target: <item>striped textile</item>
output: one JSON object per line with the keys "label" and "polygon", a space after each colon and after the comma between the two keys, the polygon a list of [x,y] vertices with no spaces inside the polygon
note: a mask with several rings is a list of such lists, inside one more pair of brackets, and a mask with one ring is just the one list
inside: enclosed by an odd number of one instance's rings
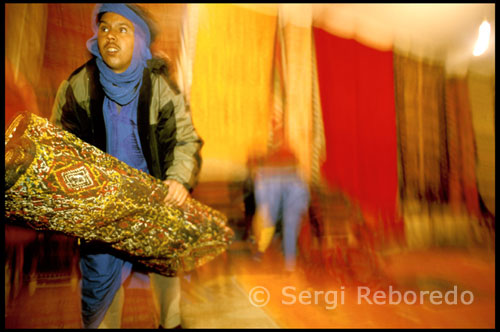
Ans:
{"label": "striped textile", "polygon": [[446,121],[444,109],[444,82],[445,78],[444,65],[428,63],[420,59],[409,57],[395,53],[394,60],[395,92],[396,110],[398,129],[398,147],[400,167],[400,193],[403,201],[445,202],[447,200],[448,176]]}
{"label": "striped textile", "polygon": [[449,153],[450,180],[449,185],[450,204],[454,211],[461,211],[464,203],[468,212],[477,217],[481,215],[479,204],[479,200],[476,179],[476,159],[475,140],[473,128],[471,110],[468,93],[467,83],[465,78],[449,78],[446,82],[446,110]]}
{"label": "striped textile", "polygon": [[312,26],[298,26],[291,22],[287,22],[284,26],[283,35],[286,47],[286,101],[284,119],[285,132],[286,140],[296,156],[297,156],[300,170],[306,180],[310,182],[311,174],[312,142],[313,138],[312,115],[312,98],[311,93],[312,79],[311,46],[313,34],[312,36]]}
{"label": "striped textile", "polygon": [[283,29],[279,14],[278,16],[276,26],[274,51],[273,60],[272,95],[272,105],[268,144],[268,150],[272,150],[281,146],[284,144],[285,133],[284,122],[284,111],[286,103],[286,80],[285,76],[287,70],[285,54],[286,50],[283,39]]}
{"label": "striped textile", "polygon": [[312,50],[311,54],[312,68],[312,94],[312,110],[313,132],[311,166],[311,182],[317,186],[319,186],[322,180],[320,167],[326,156],[325,145],[325,139],[323,119],[320,96],[319,93],[319,87],[318,72],[316,58],[316,53],[315,40],[313,37],[311,45]]}

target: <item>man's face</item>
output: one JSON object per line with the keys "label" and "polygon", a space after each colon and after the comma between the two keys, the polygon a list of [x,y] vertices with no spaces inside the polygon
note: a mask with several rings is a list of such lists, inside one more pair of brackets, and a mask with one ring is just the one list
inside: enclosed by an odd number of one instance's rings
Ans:
{"label": "man's face", "polygon": [[101,18],[98,28],[98,47],[103,60],[115,73],[122,73],[128,68],[132,60],[134,45],[134,27],[132,22],[126,18],[118,14],[111,12],[105,12]]}

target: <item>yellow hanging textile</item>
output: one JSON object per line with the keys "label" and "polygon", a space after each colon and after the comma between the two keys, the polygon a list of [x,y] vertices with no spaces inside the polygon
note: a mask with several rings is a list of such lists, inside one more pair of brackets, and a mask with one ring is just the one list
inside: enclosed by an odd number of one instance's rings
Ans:
{"label": "yellow hanging textile", "polygon": [[200,4],[198,10],[198,27],[193,68],[193,79],[190,98],[194,125],[205,143],[202,152],[204,163],[211,160],[223,160],[244,165],[250,153],[265,153],[269,129],[269,120],[271,104],[272,66],[276,16],[261,13],[241,6],[226,4]]}

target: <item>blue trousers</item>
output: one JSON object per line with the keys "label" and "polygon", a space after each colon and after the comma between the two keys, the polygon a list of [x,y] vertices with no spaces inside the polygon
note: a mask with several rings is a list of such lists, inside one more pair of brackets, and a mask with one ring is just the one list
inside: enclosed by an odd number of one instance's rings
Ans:
{"label": "blue trousers", "polygon": [[103,319],[116,293],[131,272],[132,267],[132,263],[125,261],[106,250],[99,244],[83,244],[81,248],[80,268],[82,273],[81,288],[82,319],[84,328],[97,328]]}
{"label": "blue trousers", "polygon": [[301,225],[301,221],[309,206],[310,198],[308,187],[306,183],[296,173],[264,172],[257,172],[255,183],[255,198],[257,209],[261,209],[270,218],[271,226],[275,226],[277,221],[281,216],[283,223],[283,248],[285,260],[285,269],[290,270],[295,269],[297,249],[297,241]]}

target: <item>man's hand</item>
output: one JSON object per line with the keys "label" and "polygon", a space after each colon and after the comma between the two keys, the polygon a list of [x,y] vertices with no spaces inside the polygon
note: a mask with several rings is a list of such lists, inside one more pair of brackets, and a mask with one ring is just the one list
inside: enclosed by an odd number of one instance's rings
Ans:
{"label": "man's hand", "polygon": [[178,206],[182,206],[189,195],[188,191],[182,184],[175,180],[171,179],[166,179],[163,183],[168,186],[168,193],[165,198],[164,203],[169,205],[173,204]]}

